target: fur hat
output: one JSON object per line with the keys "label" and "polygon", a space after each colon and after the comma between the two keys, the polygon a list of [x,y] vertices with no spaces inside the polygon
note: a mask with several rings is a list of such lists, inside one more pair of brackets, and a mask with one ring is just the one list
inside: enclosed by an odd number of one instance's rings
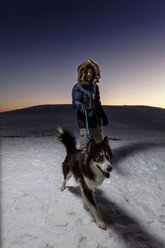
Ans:
{"label": "fur hat", "polygon": [[98,82],[100,78],[100,70],[98,64],[93,60],[89,58],[90,59],[88,59],[81,64],[78,68],[78,76],[77,80],[80,84],[80,82],[84,82],[85,80],[85,73],[88,68],[91,69],[93,69],[93,76],[92,81],[93,83],[97,81]]}

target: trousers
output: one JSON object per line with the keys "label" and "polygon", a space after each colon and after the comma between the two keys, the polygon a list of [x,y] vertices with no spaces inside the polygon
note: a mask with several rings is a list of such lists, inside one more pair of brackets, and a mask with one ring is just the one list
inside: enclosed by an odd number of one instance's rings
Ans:
{"label": "trousers", "polygon": [[[98,124],[96,128],[90,128],[89,131],[89,139],[95,139],[93,140],[97,143],[100,143],[102,140],[101,129],[99,125]],[[80,149],[84,149],[86,146],[86,128],[81,128],[80,131]]]}

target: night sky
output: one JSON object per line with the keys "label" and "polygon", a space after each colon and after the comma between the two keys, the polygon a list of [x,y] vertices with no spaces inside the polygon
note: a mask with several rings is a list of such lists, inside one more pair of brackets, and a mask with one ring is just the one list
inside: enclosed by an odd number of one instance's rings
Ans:
{"label": "night sky", "polygon": [[2,0],[0,6],[0,111],[3,111],[36,105],[45,104],[71,104],[72,100],[71,95],[72,88],[77,80],[77,68],[82,62],[88,58],[92,58],[99,64],[101,72],[101,78],[99,83],[101,95],[101,101],[103,105],[145,105],[165,108],[165,102],[164,98],[165,92],[165,0],[106,0],[76,1],[72,0],[68,1],[42,0]]}

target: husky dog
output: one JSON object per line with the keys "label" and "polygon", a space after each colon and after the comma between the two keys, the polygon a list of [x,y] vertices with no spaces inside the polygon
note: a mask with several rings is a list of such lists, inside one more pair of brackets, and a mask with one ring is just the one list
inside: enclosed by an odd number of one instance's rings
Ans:
{"label": "husky dog", "polygon": [[69,131],[65,129],[57,128],[58,132],[57,136],[64,145],[66,149],[67,153],[66,157],[62,165],[63,172],[64,176],[64,180],[61,187],[61,191],[64,191],[66,183],[71,177],[73,175],[78,182],[80,183],[82,195],[83,196],[84,208],[91,211],[95,217],[97,226],[105,230],[106,230],[106,226],[101,216],[98,208],[95,202],[93,195],[95,188],[103,183],[104,179],[110,177],[110,172],[112,171],[112,167],[111,163],[112,159],[112,152],[108,140],[107,135],[101,143],[97,143],[92,139],[89,141],[85,152],[82,152],[82,150],[76,148],[76,139],[74,135]]}

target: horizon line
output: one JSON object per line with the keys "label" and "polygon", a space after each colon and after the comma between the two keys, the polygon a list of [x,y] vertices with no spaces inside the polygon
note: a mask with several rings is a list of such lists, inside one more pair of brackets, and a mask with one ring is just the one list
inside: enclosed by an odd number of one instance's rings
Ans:
{"label": "horizon line", "polygon": [[[40,104],[32,105],[24,106],[11,109],[13,108],[11,108],[6,110],[6,108],[4,111],[3,107],[1,110],[0,108],[0,113],[4,113],[18,110],[31,108],[33,107],[46,106],[50,106],[65,105],[73,105],[70,103],[62,103],[60,104]],[[139,104],[141,105],[127,104],[129,105],[125,104],[115,104],[109,105],[105,104],[107,105],[102,104],[103,108],[104,106],[106,107],[117,106],[121,106],[121,107],[125,106],[136,107],[134,106],[139,107],[148,107],[155,108],[164,109],[165,111],[165,107],[160,107],[151,105],[147,105]]]}

